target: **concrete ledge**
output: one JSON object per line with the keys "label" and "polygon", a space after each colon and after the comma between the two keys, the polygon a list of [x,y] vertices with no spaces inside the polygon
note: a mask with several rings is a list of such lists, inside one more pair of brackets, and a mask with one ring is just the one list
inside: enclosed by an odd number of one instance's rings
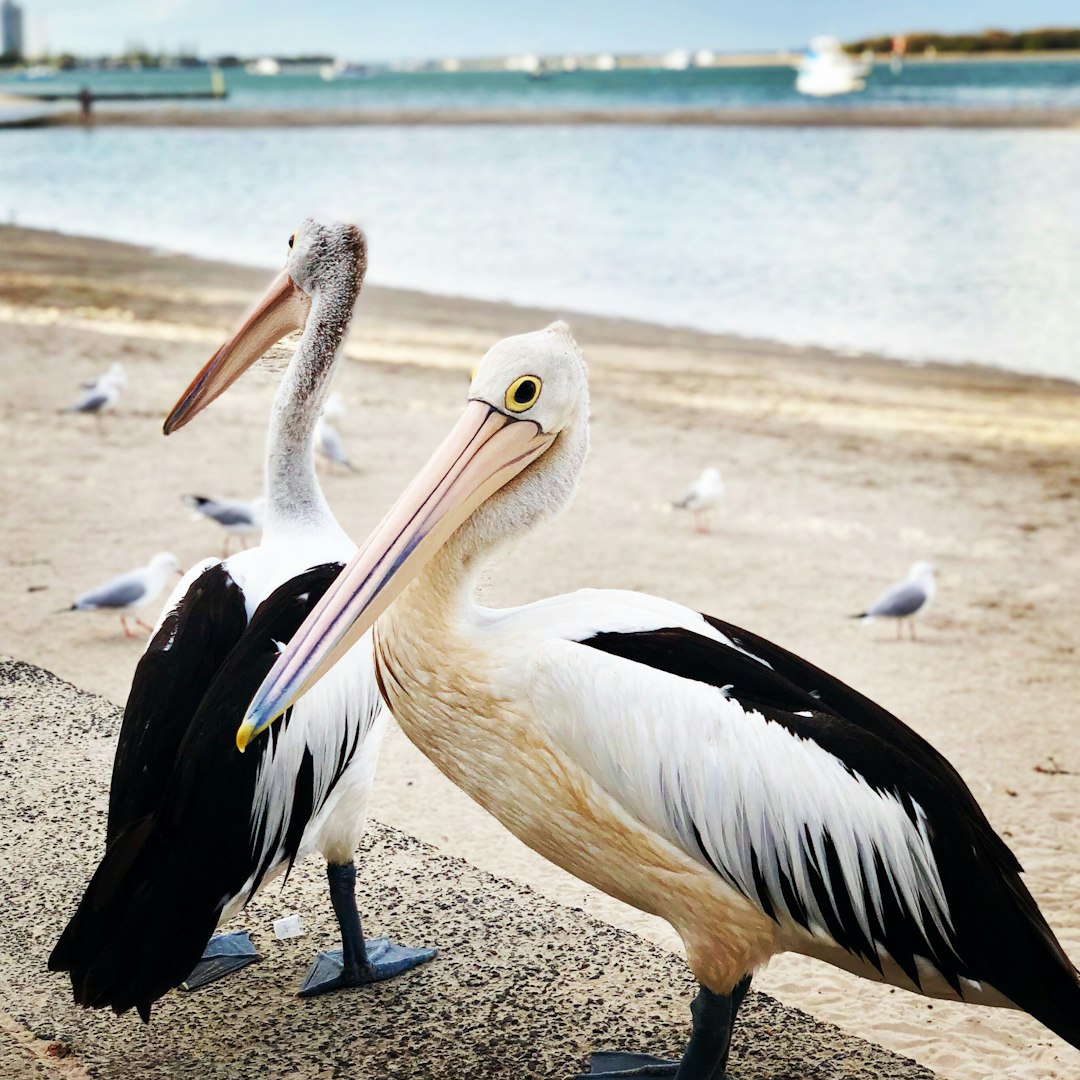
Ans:
{"label": "concrete ledge", "polygon": [[[321,860],[313,858],[295,872],[283,890],[273,885],[237,921],[249,929],[265,959],[232,978],[193,995],[173,993],[159,1003],[148,1029],[132,1014],[120,1018],[73,1007],[66,978],[45,971],[46,958],[94,865],[101,847],[112,753],[121,713],[115,707],[23,662],[0,661],[0,1047],[4,1077],[187,1078],[401,1078],[438,1080],[569,1076],[586,1065],[590,1049],[623,1047],[677,1056],[688,1034],[693,983],[681,960],[634,936],[540,897],[525,886],[491,876],[393,829],[372,823],[361,868],[360,897],[366,928],[412,944],[435,944],[442,950],[434,962],[389,984],[304,1002],[293,995],[316,949],[337,945]],[[731,1072],[733,1080],[932,1080],[932,1072],[761,995],[750,995],[738,1028]],[[295,941],[278,942],[270,930],[271,918],[299,911],[308,933]]]}

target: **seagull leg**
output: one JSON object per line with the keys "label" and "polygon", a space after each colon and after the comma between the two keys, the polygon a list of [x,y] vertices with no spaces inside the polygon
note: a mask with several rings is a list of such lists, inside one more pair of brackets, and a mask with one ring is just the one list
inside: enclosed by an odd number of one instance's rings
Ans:
{"label": "seagull leg", "polygon": [[916,641],[917,639],[914,619],[909,619],[909,627],[911,639],[912,641]]}
{"label": "seagull leg", "polygon": [[327,863],[327,874],[331,899],[340,929],[343,949],[318,954],[299,991],[299,996],[310,997],[342,988],[359,986],[391,978],[431,959],[436,953],[435,949],[413,948],[396,945],[387,938],[378,938],[365,942],[355,896],[356,869],[353,862],[343,864]]}
{"label": "seagull leg", "polygon": [[748,991],[751,979],[746,975],[728,995],[718,995],[701,985],[691,1008],[693,1026],[691,1038],[680,1061],[658,1058],[651,1055],[619,1052],[602,1052],[592,1054],[589,1074],[580,1074],[574,1080],[668,1077],[678,1080],[726,1080],[732,1033],[737,1013]]}
{"label": "seagull leg", "polygon": [[245,967],[260,958],[246,931],[240,931],[226,934],[215,934],[208,943],[194,969],[180,986],[182,990],[191,991],[197,989]]}
{"label": "seagull leg", "polygon": [[135,618],[136,624],[146,630],[150,634],[152,634],[154,628],[139,618]]}
{"label": "seagull leg", "polygon": [[120,619],[125,637],[130,639],[138,636],[131,631],[128,625],[126,616],[122,615],[121,614]]}

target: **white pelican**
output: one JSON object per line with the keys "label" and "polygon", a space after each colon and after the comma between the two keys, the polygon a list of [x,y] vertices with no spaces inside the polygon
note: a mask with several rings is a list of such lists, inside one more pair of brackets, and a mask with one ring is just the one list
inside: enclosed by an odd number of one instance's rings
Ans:
{"label": "white pelican", "polygon": [[262,546],[194,568],[178,588],[136,672],[118,744],[111,787],[106,853],[49,962],[50,969],[70,971],[75,1000],[86,1006],[136,1010],[147,1021],[153,1001],[184,980],[190,989],[252,962],[256,955],[246,934],[220,935],[207,943],[216,927],[236,915],[261,887],[316,847],[327,859],[331,899],[341,929],[343,951],[319,954],[300,991],[304,995],[386,979],[431,957],[434,951],[402,948],[382,938],[365,943],[356,904],[354,852],[364,829],[366,803],[387,718],[374,678],[370,640],[361,643],[340,668],[340,674],[293,711],[281,734],[252,760],[222,757],[249,700],[279,650],[355,549],[336,521],[314,477],[312,431],[361,286],[367,258],[363,235],[352,225],[325,227],[309,220],[293,238],[286,268],[236,335],[217,351],[165,422],[166,433],[187,423],[275,342],[295,328],[305,330],[276,395],[267,442],[265,527]]}
{"label": "white pelican", "polygon": [[1021,1008],[1080,1047],[1080,980],[1021,880],[1019,866],[949,762],[894,716],[809,663],[747,631],[665,600],[631,592],[587,590],[501,611],[477,607],[472,592],[489,550],[566,505],[576,487],[588,446],[585,364],[565,325],[549,329],[498,343],[480,363],[461,420],[314,609],[270,670],[235,737],[240,750],[312,686],[375,621],[375,665],[384,696],[404,731],[439,768],[532,848],[608,894],[668,920],[680,934],[700,990],[693,1007],[693,1033],[681,1064],[624,1053],[593,1056],[593,1074],[723,1077],[734,1018],[754,970],[778,952],[793,950],[925,995]]}
{"label": "white pelican", "polygon": [[[147,565],[118,576],[78,596],[66,611],[82,611],[111,610],[120,612],[120,619],[125,637],[132,638],[138,636],[131,631],[127,621],[128,615],[144,608],[159,596],[172,575],[181,572],[176,556],[168,552],[160,552],[154,556]],[[137,625],[151,633],[153,628],[136,616],[132,615]]]}
{"label": "white pelican", "polygon": [[98,378],[95,382],[83,385],[84,394],[77,402],[68,408],[68,412],[99,414],[114,407],[122,389],[128,382],[122,363],[114,362],[105,373]]}
{"label": "white pelican", "polygon": [[222,558],[227,557],[231,540],[235,536],[240,538],[242,548],[246,546],[245,538],[259,531],[262,527],[264,499],[260,497],[250,501],[231,498],[223,498],[186,494],[181,496],[181,501],[202,516],[216,523],[224,529],[226,538],[224,544]]}
{"label": "white pelican", "polygon": [[916,640],[914,616],[927,607],[936,594],[935,566],[926,561],[917,561],[911,567],[906,578],[893,584],[867,609],[852,618],[862,619],[891,618],[896,620],[897,640],[902,636],[902,625],[906,619],[910,631],[911,639]]}
{"label": "white pelican", "polygon": [[689,486],[681,498],[671,504],[676,509],[688,509],[693,512],[696,530],[701,533],[710,533],[710,513],[724,497],[725,487],[719,469],[715,467],[707,467],[695,482]]}

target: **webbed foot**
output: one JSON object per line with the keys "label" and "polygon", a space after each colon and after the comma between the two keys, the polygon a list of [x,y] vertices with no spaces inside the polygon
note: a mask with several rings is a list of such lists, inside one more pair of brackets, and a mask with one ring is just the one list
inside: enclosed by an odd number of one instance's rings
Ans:
{"label": "webbed foot", "polygon": [[367,964],[356,966],[351,972],[347,971],[342,950],[319,952],[298,993],[301,997],[311,997],[345,988],[365,985],[389,979],[428,961],[436,955],[437,949],[415,948],[394,944],[388,938],[380,937],[365,942]]}
{"label": "webbed foot", "polygon": [[260,958],[246,930],[224,934],[215,934],[208,943],[201,958],[191,973],[179,987],[186,991],[192,991],[242,969]]}
{"label": "webbed foot", "polygon": [[579,1074],[574,1080],[597,1080],[597,1078],[632,1078],[675,1077],[681,1062],[650,1055],[616,1051],[593,1052],[590,1059],[590,1070],[588,1074]]}

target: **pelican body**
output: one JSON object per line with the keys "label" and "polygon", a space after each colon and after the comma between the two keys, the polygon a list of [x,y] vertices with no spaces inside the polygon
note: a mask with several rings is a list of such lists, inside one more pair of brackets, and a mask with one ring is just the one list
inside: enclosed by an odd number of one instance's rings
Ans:
{"label": "pelican body", "polygon": [[206,560],[181,581],[135,674],[117,749],[111,786],[106,853],[50,960],[50,968],[70,971],[76,1002],[122,1012],[133,1007],[148,1021],[153,1001],[179,983],[193,989],[258,958],[246,934],[210,935],[243,908],[259,889],[315,849],[327,858],[330,893],[344,942],[342,951],[320,953],[300,992],[308,995],[389,977],[432,957],[432,950],[406,949],[382,939],[365,942],[355,901],[353,855],[364,829],[366,803],[388,717],[374,679],[370,639],[360,642],[320,690],[293,710],[278,737],[249,758],[222,755],[249,700],[279,651],[356,549],[331,513],[313,473],[313,431],[360,288],[367,260],[364,238],[354,226],[327,227],[308,221],[294,238],[287,266],[238,333],[214,355],[165,422],[166,434],[188,422],[262,354],[267,346],[296,328],[305,330],[276,396],[267,442],[265,523],[262,544],[223,561]]}
{"label": "pelican body", "polygon": [[755,634],[662,599],[631,592],[587,590],[501,611],[477,606],[473,584],[490,549],[566,505],[576,487],[588,444],[587,384],[583,360],[565,325],[503,341],[490,350],[476,371],[463,417],[313,610],[271,668],[236,734],[237,747],[246,749],[374,625],[375,666],[385,698],[404,731],[443,772],[532,848],[583,880],[677,928],[698,984],[691,1039],[680,1063],[622,1052],[593,1055],[591,1075],[676,1075],[681,1080],[717,1080],[725,1075],[734,1019],[754,970],[779,951],[796,951],[924,995],[1024,1009],[1074,1045],[1080,1045],[1080,980],[1020,878],[1020,867],[950,763],[890,713],[814,666]]}

